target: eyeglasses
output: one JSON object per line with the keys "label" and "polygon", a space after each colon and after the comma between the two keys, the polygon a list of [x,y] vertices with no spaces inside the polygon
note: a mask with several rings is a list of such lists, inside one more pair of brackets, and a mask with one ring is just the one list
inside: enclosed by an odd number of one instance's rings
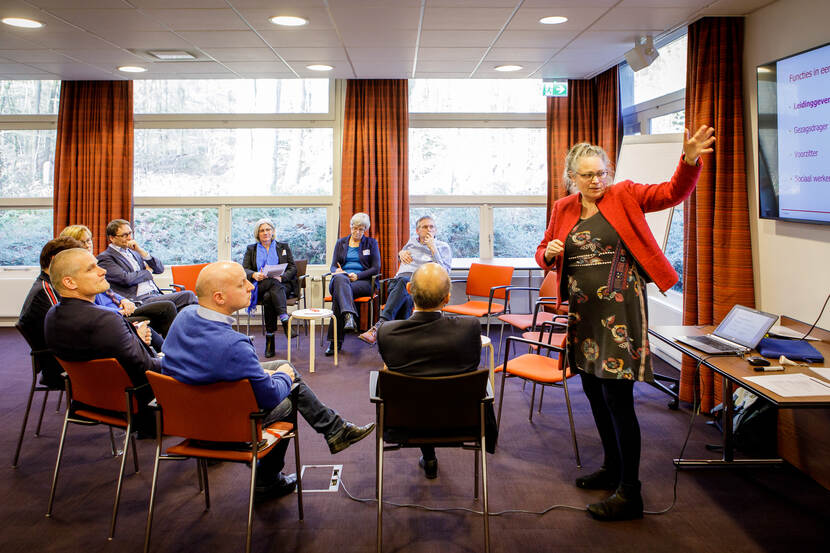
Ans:
{"label": "eyeglasses", "polygon": [[353,230],[364,231],[365,231],[365,226],[361,225],[356,225],[358,226],[353,225],[349,227]]}
{"label": "eyeglasses", "polygon": [[119,234],[116,234],[115,237],[122,238],[124,238],[132,236],[132,231],[128,232]]}
{"label": "eyeglasses", "polygon": [[608,170],[602,170],[602,171],[583,173],[576,172],[574,173],[583,179],[592,181],[594,178],[603,179],[608,175]]}

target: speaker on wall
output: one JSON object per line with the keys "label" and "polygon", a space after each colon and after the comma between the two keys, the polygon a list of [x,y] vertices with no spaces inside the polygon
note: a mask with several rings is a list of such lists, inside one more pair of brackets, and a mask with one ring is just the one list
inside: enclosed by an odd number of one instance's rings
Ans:
{"label": "speaker on wall", "polygon": [[636,72],[650,65],[660,55],[654,45],[652,36],[645,36],[639,37],[635,40],[635,47],[625,54],[625,58],[632,70]]}

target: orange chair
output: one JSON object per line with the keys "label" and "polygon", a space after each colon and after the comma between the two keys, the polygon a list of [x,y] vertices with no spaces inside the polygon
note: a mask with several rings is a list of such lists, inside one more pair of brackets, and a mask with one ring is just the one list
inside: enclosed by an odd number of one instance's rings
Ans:
{"label": "orange chair", "polygon": [[123,449],[108,539],[112,539],[114,535],[127,456],[129,447],[132,442],[135,473],[139,471],[133,424],[138,408],[136,393],[149,387],[145,384],[134,388],[126,372],[117,360],[112,358],[78,362],[67,361],[57,358],[67,374],[66,389],[68,406],[66,410],[52,482],[46,516],[51,517],[57,482],[67,430],[69,423],[84,425],[104,424],[111,428],[116,427],[125,429]]}
{"label": "orange chair", "polygon": [[40,374],[44,363],[57,363],[49,350],[41,350],[35,349],[32,342],[26,334],[23,328],[18,321],[15,326],[31,348],[31,354],[32,381],[21,429],[12,465],[13,469],[17,467],[20,453],[30,410],[35,392],[45,392],[40,411],[37,427],[34,434],[37,438],[39,435],[42,421],[48,397],[50,391],[58,391],[58,401],[56,407],[56,412],[59,412],[62,399],[63,389],[58,389],[37,383],[38,374]]}
{"label": "orange chair", "polygon": [[[487,333],[489,337],[490,322],[491,316],[505,311],[505,305],[492,301],[496,298],[505,299],[505,289],[509,286],[512,279],[514,268],[510,267],[472,263],[466,281],[466,293],[468,301],[462,304],[447,305],[443,308],[443,312],[479,317],[487,316]],[[471,297],[487,297],[489,301],[470,300]],[[465,280],[453,280],[453,282],[465,282]]]}
{"label": "orange chair", "polygon": [[[574,426],[573,417],[567,382],[574,374],[567,365],[564,347],[550,343],[509,336],[505,345],[504,363],[495,370],[502,373],[500,392],[498,417],[497,421],[499,425],[503,406],[505,382],[506,378],[517,377],[533,383],[531,395],[529,418],[532,422],[532,417],[536,386],[539,383],[542,387],[538,411],[541,412],[544,387],[553,386],[563,388],[569,418],[571,435],[577,466],[581,466]],[[508,359],[509,347],[512,342],[523,343],[536,347],[540,353],[527,353],[512,359]],[[559,354],[556,358],[549,357],[553,351]],[[547,355],[541,355],[542,351],[547,351]]]}
{"label": "orange chair", "polygon": [[[368,324],[367,328],[373,326],[376,306],[379,296],[376,285],[377,279],[377,275],[371,276],[371,288],[373,292],[371,296],[363,296],[354,298],[354,302],[357,308],[361,309],[360,305],[366,305],[368,312]],[[327,290],[326,283],[327,277],[333,276],[334,273],[329,272],[322,275],[322,295],[323,293],[322,305],[332,302],[332,296],[327,294]],[[324,343],[321,338],[321,345]],[[323,325],[321,325],[321,333]]]}
{"label": "orange chair", "polygon": [[[156,396],[157,410],[156,419],[158,432],[149,508],[145,536],[144,552],[148,553],[152,524],[160,461],[196,459],[200,488],[204,487],[206,510],[210,508],[207,460],[212,459],[250,464],[251,469],[246,540],[246,553],[250,553],[257,460],[266,455],[279,441],[294,438],[299,518],[303,519],[301,468],[297,430],[296,385],[291,394],[293,406],[289,421],[276,422],[263,430],[261,421],[267,414],[259,409],[248,379],[195,386],[182,383],[168,376],[147,371],[147,377]],[[162,453],[164,435],[186,438]]]}
{"label": "orange chair", "polygon": [[[549,271],[543,280],[540,287],[530,287],[510,286],[505,289],[505,312],[496,318],[516,329],[523,331],[534,330],[541,324],[548,321],[552,321],[557,314],[567,314],[567,303],[555,310],[556,301],[559,292],[556,288],[556,271]],[[511,292],[522,290],[529,292],[537,291],[539,295],[533,313],[512,313],[510,301]],[[504,325],[502,325],[499,342],[499,346],[503,340]]]}
{"label": "orange chair", "polygon": [[208,263],[200,263],[202,264],[182,265],[175,265],[171,266],[172,277],[174,284],[170,284],[179,291],[188,290],[195,292],[195,284],[199,274],[204,267],[208,265]]}

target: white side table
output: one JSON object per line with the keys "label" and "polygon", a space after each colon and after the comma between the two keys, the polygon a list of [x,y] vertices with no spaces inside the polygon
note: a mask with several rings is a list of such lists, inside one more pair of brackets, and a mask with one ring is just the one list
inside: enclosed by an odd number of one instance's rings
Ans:
{"label": "white side table", "polygon": [[494,377],[495,364],[494,355],[494,350],[491,339],[486,335],[481,335],[481,345],[482,349],[486,347],[489,348],[490,365],[489,368],[489,375],[491,386],[495,390]]}
{"label": "white side table", "polygon": [[[289,337],[293,328],[292,324],[294,319],[305,320],[310,322],[309,341],[310,339],[309,352],[309,372],[314,374],[315,358],[315,322],[320,321],[322,326],[323,321],[327,318],[331,319],[330,322],[334,328],[334,365],[338,366],[337,329],[336,320],[333,311],[328,309],[310,308],[312,309],[302,309],[293,311],[290,315],[288,323],[289,333]],[[291,338],[288,339],[287,353],[288,361],[291,362]]]}

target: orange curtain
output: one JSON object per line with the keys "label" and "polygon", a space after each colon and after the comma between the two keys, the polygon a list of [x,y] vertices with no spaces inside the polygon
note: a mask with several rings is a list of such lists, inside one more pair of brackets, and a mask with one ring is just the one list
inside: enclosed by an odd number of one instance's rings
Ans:
{"label": "orange curtain", "polygon": [[586,80],[568,80],[568,98],[555,98],[551,97],[547,99],[547,142],[548,170],[547,219],[550,218],[553,202],[567,195],[562,179],[565,158],[571,146],[579,142],[589,142],[603,147],[611,160],[615,164],[621,140],[622,126],[619,105],[619,83],[618,70],[616,66],[593,78]]}
{"label": "orange curtain", "polygon": [[83,224],[92,230],[95,252],[106,247],[105,226],[111,220],[117,218],[131,220],[133,167],[133,87],[131,81],[62,81],[60,98],[55,158],[53,228],[56,236],[66,225]]}
{"label": "orange curtain", "polygon": [[[686,125],[692,132],[704,124],[713,126],[717,138],[713,154],[703,157],[704,166],[694,194],[684,204],[684,296],[683,325],[705,325],[719,323],[735,303],[754,307],[754,289],[744,151],[742,86],[743,18],[702,18],[689,27],[688,38],[686,104]],[[714,379],[711,371],[702,366],[701,410],[708,411],[721,400],[720,378]],[[685,359],[681,373],[680,398],[685,401],[693,401],[695,364]]]}
{"label": "orange curtain", "polygon": [[409,238],[408,141],[408,80],[349,80],[347,84],[343,136],[340,223],[341,236],[348,234],[350,217],[357,212],[365,212],[372,218],[369,234],[377,239],[380,247],[383,276],[393,276],[398,266],[397,253]]}

